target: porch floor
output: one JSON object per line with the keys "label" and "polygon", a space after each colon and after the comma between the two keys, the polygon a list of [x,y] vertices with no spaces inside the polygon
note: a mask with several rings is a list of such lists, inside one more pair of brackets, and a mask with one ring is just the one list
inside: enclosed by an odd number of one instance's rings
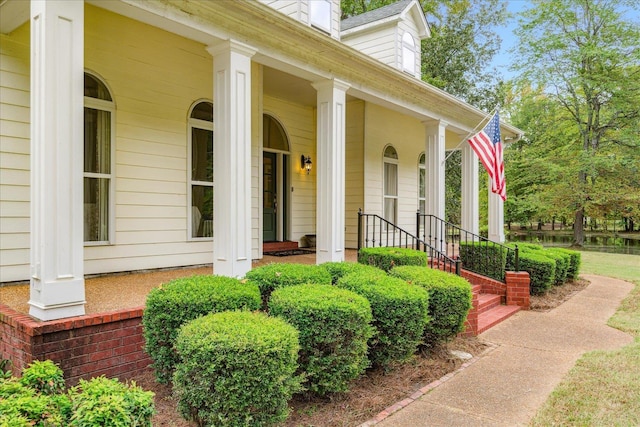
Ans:
{"label": "porch floor", "polygon": [[[109,274],[103,276],[87,278],[85,282],[86,314],[95,314],[136,307],[145,306],[146,297],[151,289],[178,277],[212,273],[212,264],[204,266]],[[29,283],[20,283],[0,286],[0,303],[8,306],[17,311],[24,313],[29,313]],[[307,254],[279,257],[266,255],[260,260],[253,261],[253,267],[259,266],[271,263],[292,263],[315,264],[316,260],[315,252]],[[357,262],[357,251],[353,249],[347,249],[345,253],[345,261],[352,262]]]}

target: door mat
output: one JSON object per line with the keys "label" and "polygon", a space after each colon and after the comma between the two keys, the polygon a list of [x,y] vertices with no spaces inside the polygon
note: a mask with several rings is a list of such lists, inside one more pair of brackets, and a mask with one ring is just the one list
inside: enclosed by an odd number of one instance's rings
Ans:
{"label": "door mat", "polygon": [[301,248],[297,249],[292,249],[288,250],[274,251],[265,252],[262,254],[266,255],[280,257],[293,256],[298,255],[311,254],[315,253],[315,249],[304,249]]}

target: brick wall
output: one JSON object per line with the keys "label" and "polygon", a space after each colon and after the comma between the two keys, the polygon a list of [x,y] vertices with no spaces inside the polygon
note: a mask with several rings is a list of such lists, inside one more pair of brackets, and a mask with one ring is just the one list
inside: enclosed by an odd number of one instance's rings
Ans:
{"label": "brick wall", "polygon": [[142,307],[92,315],[88,315],[45,322],[39,322],[27,315],[0,304],[0,358],[12,360],[14,375],[20,374],[21,369],[33,361],[50,359],[59,364],[69,385],[75,385],[81,377],[85,379],[102,375],[124,379],[140,373],[151,364],[151,360],[144,351],[144,341],[141,322],[143,309]]}
{"label": "brick wall", "polygon": [[506,284],[497,280],[463,269],[461,272],[462,277],[466,279],[473,285],[481,285],[481,293],[488,293],[502,296],[502,303],[506,303],[506,294],[507,288]]}
{"label": "brick wall", "polygon": [[506,300],[507,305],[514,305],[519,306],[523,309],[528,310],[530,307],[530,277],[528,272],[506,272],[506,277],[505,277],[507,289]]}

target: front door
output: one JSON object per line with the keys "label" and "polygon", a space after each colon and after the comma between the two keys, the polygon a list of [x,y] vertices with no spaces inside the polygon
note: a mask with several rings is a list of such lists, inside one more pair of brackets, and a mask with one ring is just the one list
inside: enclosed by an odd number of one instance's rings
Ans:
{"label": "front door", "polygon": [[263,240],[266,242],[277,241],[278,206],[277,202],[278,198],[277,191],[277,153],[265,152],[263,154]]}

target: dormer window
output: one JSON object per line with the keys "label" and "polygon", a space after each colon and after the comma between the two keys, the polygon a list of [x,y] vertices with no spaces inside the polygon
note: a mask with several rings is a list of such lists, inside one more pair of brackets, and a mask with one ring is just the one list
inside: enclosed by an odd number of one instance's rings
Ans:
{"label": "dormer window", "polygon": [[309,2],[309,7],[310,21],[311,25],[328,33],[331,33],[331,10],[332,4],[331,0],[314,0]]}
{"label": "dormer window", "polygon": [[413,36],[407,32],[405,32],[402,37],[402,70],[413,75],[415,74],[416,62],[416,45]]}

